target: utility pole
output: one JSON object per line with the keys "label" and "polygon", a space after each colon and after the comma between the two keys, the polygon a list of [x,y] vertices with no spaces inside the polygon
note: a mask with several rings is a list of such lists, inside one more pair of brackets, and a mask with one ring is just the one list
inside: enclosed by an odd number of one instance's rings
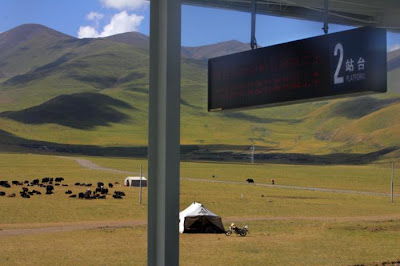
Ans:
{"label": "utility pole", "polygon": [[394,162],[392,162],[392,166],[391,179],[391,202],[394,202]]}
{"label": "utility pole", "polygon": [[254,156],[255,146],[253,143],[251,146],[251,164],[254,164]]}

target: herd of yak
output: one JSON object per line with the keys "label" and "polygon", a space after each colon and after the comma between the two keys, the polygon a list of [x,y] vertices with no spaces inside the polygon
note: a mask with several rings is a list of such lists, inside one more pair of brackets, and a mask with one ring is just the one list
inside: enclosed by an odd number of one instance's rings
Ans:
{"label": "herd of yak", "polygon": [[[24,182],[14,181],[10,185],[8,181],[0,181],[0,187],[7,188],[11,188],[11,186],[21,186],[20,196],[23,198],[29,198],[34,195],[40,195],[43,193],[36,189],[40,187],[45,189],[45,194],[50,195],[54,194],[54,187],[57,186],[68,187],[68,184],[62,184],[65,178],[61,177],[52,178],[50,177],[45,177],[41,179],[41,183],[39,179],[35,179],[31,181],[25,180]],[[69,198],[90,199],[106,199],[106,196],[109,195],[109,189],[113,188],[113,186],[119,184],[118,182],[113,183],[108,183],[108,189],[103,182],[97,182],[97,187],[93,191],[91,190],[92,184],[90,183],[75,183],[75,187],[85,187],[85,191],[75,194],[69,189],[65,191],[65,194],[69,195]],[[122,199],[125,193],[121,191],[114,191],[112,197],[116,199]],[[10,197],[16,197],[16,193],[9,193],[7,196]],[[0,196],[5,196],[7,193],[3,191],[0,191]]]}

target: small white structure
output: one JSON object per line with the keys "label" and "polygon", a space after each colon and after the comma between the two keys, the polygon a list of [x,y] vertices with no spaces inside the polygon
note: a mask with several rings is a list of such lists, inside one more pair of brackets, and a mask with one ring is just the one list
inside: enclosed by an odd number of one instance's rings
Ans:
{"label": "small white structure", "polygon": [[[140,177],[127,177],[124,182],[124,186],[128,186],[139,187],[140,185]],[[144,177],[142,177],[142,179],[141,183],[142,187],[147,187],[147,179]]]}
{"label": "small white structure", "polygon": [[179,232],[182,233],[226,233],[222,223],[221,217],[215,214],[209,210],[200,203],[194,201],[189,207],[179,213]]}

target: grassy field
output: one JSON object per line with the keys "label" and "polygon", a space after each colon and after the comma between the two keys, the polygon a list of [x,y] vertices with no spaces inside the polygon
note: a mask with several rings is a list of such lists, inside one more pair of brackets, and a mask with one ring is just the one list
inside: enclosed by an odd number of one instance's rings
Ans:
{"label": "grassy field", "polygon": [[[252,265],[256,263],[260,265],[353,265],[358,264],[375,265],[379,262],[398,261],[398,246],[400,222],[339,223],[335,222],[286,222],[254,222],[250,225],[252,229],[251,235],[244,237],[227,237],[223,235],[180,235],[180,265]],[[103,228],[65,233],[20,236],[7,238],[7,245],[1,244],[2,251],[1,260],[3,265],[29,264],[36,265],[146,265],[146,230],[144,226],[132,228]]]}
{"label": "grassy field", "polygon": [[[378,163],[374,164],[357,166],[339,165],[328,165],[324,166],[312,165],[263,164],[256,163],[252,164],[220,163],[210,162],[182,162],[180,167],[181,171],[181,177],[185,177],[205,179],[211,179],[214,174],[217,178],[214,180],[223,180],[244,182],[248,178],[253,178],[256,183],[270,184],[272,178],[274,178],[276,184],[283,185],[341,189],[376,192],[390,192],[391,167],[391,163]],[[93,157],[89,159],[99,164],[106,167],[136,172],[142,164],[147,170],[147,160],[132,160],[120,158],[109,158]],[[400,170],[395,168],[395,175],[400,174]],[[400,181],[394,186],[400,188]],[[394,166],[400,167],[399,163]]]}
{"label": "grassy field", "polygon": [[[400,199],[396,196],[395,203],[390,203],[390,197],[293,190],[257,186],[249,184],[224,184],[199,181],[191,181],[182,179],[180,191],[180,205],[182,210],[194,201],[198,201],[222,217],[226,228],[232,221],[239,225],[249,224],[250,235],[243,238],[234,236],[214,235],[180,235],[180,261],[182,265],[217,265],[250,265],[256,263],[263,265],[336,265],[371,264],[399,260],[400,220]],[[29,199],[0,197],[0,230],[28,228],[43,228],[102,221],[117,222],[147,220],[147,190],[144,190],[144,205],[138,205],[138,188],[117,187],[127,193],[126,199],[86,200],[70,199],[63,191],[67,189],[77,192],[86,188],[73,186],[75,182],[95,183],[99,181],[121,183],[126,175],[82,168],[73,160],[53,156],[4,153],[0,155],[0,180],[29,180],[46,176],[63,176],[68,187],[56,187],[55,195],[37,195]],[[0,241],[0,265],[99,265],[145,265],[147,242],[146,225],[118,227],[110,226],[64,232],[49,232],[1,237],[7,241]],[[242,182],[248,177],[254,178],[257,183],[268,183],[273,176],[278,184],[385,192],[389,186],[390,170],[386,165],[352,166],[337,166],[263,165],[201,163],[181,162],[181,176],[211,180],[214,173],[218,180]],[[144,173],[147,177],[147,164],[144,160],[92,157],[85,158],[105,167],[138,172],[140,164],[144,166]],[[0,188],[0,191],[18,192],[21,188]],[[396,180],[399,173],[397,169],[395,174]],[[387,182],[379,182],[383,177]]]}

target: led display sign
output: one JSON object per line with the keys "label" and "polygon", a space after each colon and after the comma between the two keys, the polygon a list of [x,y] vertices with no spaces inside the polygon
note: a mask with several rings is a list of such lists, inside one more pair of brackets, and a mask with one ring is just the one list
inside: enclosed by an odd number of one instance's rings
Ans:
{"label": "led display sign", "polygon": [[211,59],[208,62],[208,111],[220,111],[229,109],[250,108],[281,105],[325,99],[374,93],[382,93],[387,91],[386,50],[386,29],[366,27],[352,30],[315,37],[243,52]]}

